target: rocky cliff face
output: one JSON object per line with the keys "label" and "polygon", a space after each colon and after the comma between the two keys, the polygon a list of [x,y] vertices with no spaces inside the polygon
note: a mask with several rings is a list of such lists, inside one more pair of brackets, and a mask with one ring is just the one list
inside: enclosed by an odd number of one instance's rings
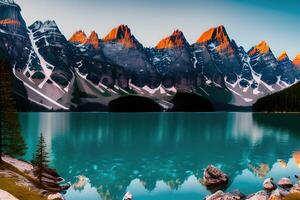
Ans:
{"label": "rocky cliff face", "polygon": [[296,82],[298,78],[297,71],[296,67],[293,64],[286,52],[282,52],[280,56],[279,56],[277,60],[278,60],[279,67],[278,68],[278,73],[280,76],[280,80],[287,84],[292,84]]}
{"label": "rocky cliff face", "polygon": [[121,44],[126,47],[128,48],[132,48],[136,47],[140,45],[138,41],[136,39],[131,33],[131,31],[127,25],[120,25],[119,27],[113,28],[103,40],[103,42],[108,43],[114,42],[117,43]]}
{"label": "rocky cliff face", "polygon": [[178,48],[180,47],[189,46],[189,45],[182,31],[178,30],[175,30],[172,35],[163,39],[157,44],[155,48],[158,49]]}
{"label": "rocky cliff face", "polygon": [[123,66],[129,75],[130,82],[135,85],[139,87],[149,86],[151,88],[157,88],[160,84],[159,76],[156,69],[151,65],[143,47],[136,39],[131,33],[130,29],[125,25],[120,25],[112,30],[103,40],[102,49],[104,56],[111,62],[116,65]]}
{"label": "rocky cliff face", "polygon": [[95,49],[99,48],[99,39],[98,34],[94,31],[93,31],[88,38],[86,42],[86,44],[91,45],[95,48],[97,48]]}
{"label": "rocky cliff face", "polygon": [[194,71],[191,56],[190,46],[187,41],[184,35],[180,30],[176,30],[169,36],[163,39],[157,44],[155,48],[147,50],[151,61],[161,75],[161,82],[164,87],[169,88],[175,87],[178,91],[187,92],[192,92],[194,83],[193,72]]}
{"label": "rocky cliff face", "polygon": [[80,30],[73,34],[69,41],[70,42],[76,45],[90,45],[94,47],[95,49],[99,48],[99,39],[98,34],[94,31],[93,30],[88,38],[84,31]]}
{"label": "rocky cliff face", "polygon": [[84,44],[86,43],[88,38],[87,37],[84,31],[80,30],[81,31],[78,31],[72,35],[72,37],[68,40],[72,43],[77,44]]}

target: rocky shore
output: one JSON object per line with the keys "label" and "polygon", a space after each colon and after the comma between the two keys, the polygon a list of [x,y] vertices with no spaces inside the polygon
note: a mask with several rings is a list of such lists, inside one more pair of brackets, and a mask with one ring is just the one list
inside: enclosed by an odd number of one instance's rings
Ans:
{"label": "rocky shore", "polygon": [[278,183],[274,183],[273,178],[268,178],[264,181],[262,186],[262,190],[254,194],[249,195],[245,195],[238,191],[228,192],[224,192],[220,189],[225,189],[229,181],[229,177],[223,172],[215,167],[210,165],[205,169],[203,177],[202,182],[210,191],[215,191],[212,195],[206,197],[205,200],[286,200],[290,195],[294,197],[290,199],[296,200],[296,199],[300,200],[300,179],[298,176],[294,176],[298,179],[297,183],[293,183],[289,177],[285,177],[278,181]]}
{"label": "rocky shore", "polygon": [[[54,170],[48,169],[43,173],[42,177],[42,181],[40,182],[34,173],[34,166],[30,163],[12,158],[8,156],[2,156],[2,160],[4,161],[0,170],[0,179],[4,181],[7,180],[14,180],[16,186],[20,186],[20,187],[38,194],[43,198],[40,199],[57,200],[64,200],[63,196],[59,194],[69,188],[69,184],[63,183],[64,179],[59,176]],[[7,188],[12,191],[11,188]],[[8,192],[10,191],[5,191]],[[15,194],[10,194],[13,195]]]}

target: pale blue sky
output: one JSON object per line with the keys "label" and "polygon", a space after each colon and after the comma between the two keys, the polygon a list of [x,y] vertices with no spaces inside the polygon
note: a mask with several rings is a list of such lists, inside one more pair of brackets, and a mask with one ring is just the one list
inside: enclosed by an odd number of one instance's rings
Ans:
{"label": "pale blue sky", "polygon": [[77,30],[82,29],[88,34],[93,30],[97,31],[100,37],[104,37],[112,28],[120,24],[127,24],[131,29],[136,38],[145,46],[154,46],[161,39],[172,33],[176,29],[182,30],[190,43],[194,43],[202,33],[210,27],[222,24],[226,27],[230,37],[247,50],[262,40],[267,40],[276,56],[283,50],[287,51],[291,59],[300,51],[300,30],[299,26],[300,12],[300,0],[181,0],[76,0],[15,0],[22,8],[22,13],[28,25],[37,20],[55,20],[61,30],[68,39]]}

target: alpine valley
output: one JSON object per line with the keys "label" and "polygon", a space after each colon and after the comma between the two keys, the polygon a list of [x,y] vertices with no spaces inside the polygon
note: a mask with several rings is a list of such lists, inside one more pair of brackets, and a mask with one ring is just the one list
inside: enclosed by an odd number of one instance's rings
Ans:
{"label": "alpine valley", "polygon": [[77,31],[69,40],[64,36],[54,21],[38,21],[28,27],[21,15],[21,8],[11,0],[0,0],[0,54],[8,59],[11,67],[11,75],[14,80],[14,92],[22,103],[27,102],[40,108],[57,111],[68,110],[104,110],[108,109],[110,102],[130,96],[140,97],[150,99],[160,106],[162,110],[169,110],[173,108],[174,104],[173,98],[178,94],[192,93],[208,100],[214,105],[215,109],[243,108],[250,107],[260,98],[290,87],[300,80],[300,54],[292,61],[284,51],[277,59],[266,41],[262,41],[247,51],[230,37],[224,26],[212,28],[202,34],[196,42],[191,45],[186,39],[183,32],[176,30],[169,36],[163,39],[153,48],[146,48],[136,39],[127,25],[121,25],[115,28],[100,40],[98,33],[92,32],[88,37],[84,31]]}

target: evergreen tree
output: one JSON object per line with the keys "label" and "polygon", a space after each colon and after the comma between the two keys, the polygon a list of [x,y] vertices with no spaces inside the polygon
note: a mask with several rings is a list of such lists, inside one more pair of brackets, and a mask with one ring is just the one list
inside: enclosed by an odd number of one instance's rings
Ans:
{"label": "evergreen tree", "polygon": [[[23,156],[26,152],[26,145],[21,135],[18,114],[16,108],[16,103],[13,96],[13,83],[11,78],[12,74],[10,71],[10,66],[8,62],[4,59],[0,57],[0,112],[1,110],[0,117],[1,128],[0,137],[0,155],[4,153],[14,157],[18,157]],[[0,162],[2,161],[1,156],[0,157]]]}
{"label": "evergreen tree", "polygon": [[38,145],[37,143],[37,148],[33,159],[32,162],[35,166],[36,167],[35,172],[35,173],[38,178],[41,183],[42,181],[42,177],[43,173],[48,166],[49,161],[48,158],[48,154],[46,150],[46,144],[44,139],[43,134],[41,134],[39,140]]}

